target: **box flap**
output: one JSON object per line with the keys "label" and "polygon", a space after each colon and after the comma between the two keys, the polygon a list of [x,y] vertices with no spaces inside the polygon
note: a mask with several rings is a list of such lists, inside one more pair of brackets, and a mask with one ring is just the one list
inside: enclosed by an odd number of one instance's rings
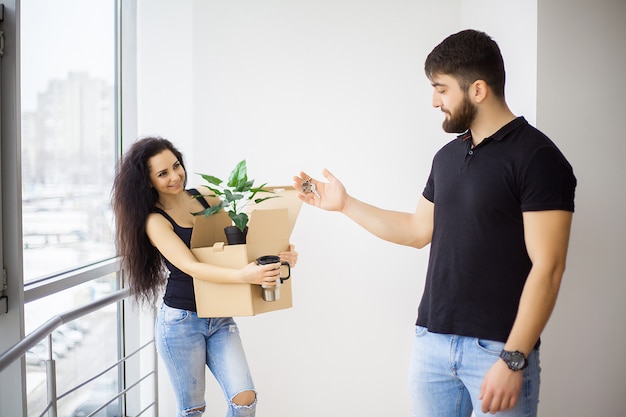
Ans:
{"label": "box flap", "polygon": [[214,242],[226,242],[226,238],[224,228],[232,224],[231,219],[225,211],[221,211],[210,216],[196,216],[191,238],[191,242],[190,247],[193,248],[213,246]]}
{"label": "box flap", "polygon": [[268,255],[275,255],[284,250],[287,250],[289,246],[290,231],[287,219],[288,217],[288,208],[278,208],[276,209],[262,209],[254,210],[250,215],[249,229],[246,241],[248,256],[250,262],[261,256]]}
{"label": "box flap", "polygon": [[[291,186],[269,186],[263,188],[272,191],[279,197],[266,200],[257,205],[253,202],[249,203],[245,210],[250,214],[254,210],[262,210],[284,208],[288,209],[288,232],[290,236],[297,218],[303,202],[297,197],[298,191]],[[257,194],[257,196],[269,196],[269,194]]]}

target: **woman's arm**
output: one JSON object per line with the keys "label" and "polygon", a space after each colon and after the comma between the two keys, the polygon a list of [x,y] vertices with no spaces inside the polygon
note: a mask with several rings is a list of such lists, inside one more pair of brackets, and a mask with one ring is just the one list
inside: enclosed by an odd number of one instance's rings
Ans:
{"label": "woman's arm", "polygon": [[192,277],[216,283],[226,283],[273,284],[281,272],[277,269],[280,265],[271,264],[259,266],[254,263],[250,263],[244,267],[239,269],[216,266],[198,261],[191,251],[174,231],[170,222],[158,213],[151,213],[148,218],[146,224],[146,232],[152,244],[158,249],[160,253],[179,269]]}

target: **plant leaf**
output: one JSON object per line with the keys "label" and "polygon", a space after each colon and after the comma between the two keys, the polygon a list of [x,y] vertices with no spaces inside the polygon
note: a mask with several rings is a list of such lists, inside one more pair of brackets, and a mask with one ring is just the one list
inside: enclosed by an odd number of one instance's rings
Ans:
{"label": "plant leaf", "polygon": [[223,193],[224,197],[225,197],[226,201],[231,202],[237,201],[242,199],[243,197],[244,199],[244,194],[238,193],[234,193],[230,190],[229,189],[225,189]]}
{"label": "plant leaf", "polygon": [[242,185],[247,183],[247,171],[246,160],[244,159],[237,164],[235,168],[231,172],[227,185],[237,191],[242,191],[240,188]]}
{"label": "plant leaf", "polygon": [[262,184],[261,186],[253,188],[251,188],[248,190],[252,193],[251,194],[249,198],[252,200],[256,194],[260,192],[269,193],[274,193],[273,191],[267,190],[263,188],[266,184]]}
{"label": "plant leaf", "polygon": [[224,193],[221,189],[209,186],[206,187],[208,188],[216,194],[212,195],[211,196],[211,197],[218,196],[222,196]]}
{"label": "plant leaf", "polygon": [[213,184],[219,186],[223,181],[220,179],[214,176],[203,174],[199,173],[198,175],[200,175],[203,179],[211,184]]}
{"label": "plant leaf", "polygon": [[269,199],[276,198],[282,197],[280,196],[268,196],[270,197],[259,198],[254,200],[255,203],[257,204]]}
{"label": "plant leaf", "polygon": [[245,213],[239,213],[229,212],[229,216],[233,222],[235,226],[237,226],[238,229],[243,232],[248,222],[248,215]]}
{"label": "plant leaf", "polygon": [[220,204],[212,206],[201,211],[192,213],[194,215],[203,215],[207,217],[220,211],[224,208],[224,207],[223,203],[220,203]]}

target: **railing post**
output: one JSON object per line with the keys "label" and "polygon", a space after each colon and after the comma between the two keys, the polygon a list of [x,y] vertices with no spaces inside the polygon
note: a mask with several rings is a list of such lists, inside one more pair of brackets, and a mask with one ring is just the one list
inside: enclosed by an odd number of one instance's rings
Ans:
{"label": "railing post", "polygon": [[48,348],[49,358],[46,362],[46,375],[47,395],[48,403],[50,407],[48,411],[48,417],[57,417],[57,407],[56,372],[56,364],[53,358],[52,341],[52,336],[50,333],[48,336]]}
{"label": "railing post", "polygon": [[158,355],[156,347],[156,341],[153,336],[153,348],[154,370],[154,395],[155,411],[154,416],[159,417],[159,397],[158,374],[159,376],[158,369]]}

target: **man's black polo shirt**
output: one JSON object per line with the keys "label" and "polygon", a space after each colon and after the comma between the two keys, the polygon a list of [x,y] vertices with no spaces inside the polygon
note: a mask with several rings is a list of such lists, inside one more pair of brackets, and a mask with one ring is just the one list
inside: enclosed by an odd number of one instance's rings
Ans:
{"label": "man's black polo shirt", "polygon": [[523,287],[531,267],[524,240],[522,213],[526,211],[553,210],[574,211],[574,194],[576,180],[571,166],[553,142],[522,117],[518,117],[473,149],[470,133],[461,135],[438,151],[434,158],[430,176],[423,192],[424,197],[434,203],[434,227],[424,293],[419,307],[417,324],[428,328],[432,332],[474,337],[505,342],[513,325]]}

